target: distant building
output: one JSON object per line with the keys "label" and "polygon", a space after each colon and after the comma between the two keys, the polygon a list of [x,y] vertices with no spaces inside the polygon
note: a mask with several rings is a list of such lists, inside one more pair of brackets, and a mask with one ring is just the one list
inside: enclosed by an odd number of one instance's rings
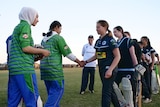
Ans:
{"label": "distant building", "polygon": [[75,64],[63,64],[63,68],[72,68],[79,67],[79,65]]}
{"label": "distant building", "polygon": [[[63,64],[63,68],[73,68],[80,67],[78,64]],[[5,64],[0,64],[0,70],[8,70],[8,68],[7,63],[3,63]],[[35,69],[39,69],[40,68],[40,64],[38,63],[34,63],[34,67]]]}
{"label": "distant building", "polygon": [[7,63],[3,63],[5,64],[0,64],[0,70],[7,70],[8,68]]}

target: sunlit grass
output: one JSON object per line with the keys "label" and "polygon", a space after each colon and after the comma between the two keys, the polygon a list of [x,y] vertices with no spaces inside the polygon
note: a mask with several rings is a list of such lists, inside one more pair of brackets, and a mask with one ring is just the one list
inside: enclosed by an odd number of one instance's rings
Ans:
{"label": "sunlit grass", "polygon": [[[65,91],[63,97],[61,101],[61,107],[100,107],[101,95],[101,81],[100,81],[98,69],[96,69],[95,80],[95,92],[94,94],[90,94],[88,91],[83,95],[81,95],[79,94],[81,82],[82,68],[64,68],[65,84]],[[6,70],[2,71],[0,71],[0,107],[7,107],[7,89],[8,75],[8,71]],[[47,97],[46,90],[44,84],[42,80],[40,80],[40,75],[39,70],[36,70],[38,85],[40,94],[44,103],[45,103]],[[158,95],[152,95],[152,103],[142,105],[144,106],[142,107],[159,107],[160,105],[160,94],[156,94]]]}

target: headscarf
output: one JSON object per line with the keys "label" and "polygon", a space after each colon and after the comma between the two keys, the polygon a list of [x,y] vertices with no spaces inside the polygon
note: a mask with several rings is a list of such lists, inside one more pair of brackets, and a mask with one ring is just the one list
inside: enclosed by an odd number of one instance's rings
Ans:
{"label": "headscarf", "polygon": [[19,15],[19,19],[21,20],[25,20],[26,21],[31,25],[32,25],[36,17],[37,14],[38,16],[38,12],[32,8],[28,7],[23,7],[20,12]]}

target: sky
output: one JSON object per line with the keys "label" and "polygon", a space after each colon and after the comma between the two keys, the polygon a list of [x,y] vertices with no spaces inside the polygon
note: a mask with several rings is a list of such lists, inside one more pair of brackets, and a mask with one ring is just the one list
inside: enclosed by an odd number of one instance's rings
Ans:
{"label": "sky", "polygon": [[[94,36],[94,43],[98,38],[99,36],[96,31],[96,22],[101,19],[106,20],[109,24],[109,28],[112,32],[114,27],[118,26],[122,26],[123,29],[130,32],[132,38],[136,38],[139,41],[142,36],[147,36],[150,40],[152,46],[160,55],[160,26],[159,28],[160,22],[160,0],[4,0],[0,2],[0,44],[1,42],[0,49],[0,63],[5,63],[7,58],[6,49],[6,44],[5,42],[8,36],[12,34],[14,28],[19,22],[18,15],[22,7],[31,7],[38,11],[39,17],[39,21],[36,26],[31,28],[32,30],[32,35],[35,44],[40,44],[41,40],[43,39],[42,34],[43,32],[47,32],[51,23],[55,20],[59,20],[62,25],[62,31],[61,36],[63,36],[68,45],[71,49],[74,55],[81,60],[83,59],[81,52],[84,44],[88,43],[87,37],[91,34]],[[75,63],[66,58],[63,58],[63,64],[73,64]]]}

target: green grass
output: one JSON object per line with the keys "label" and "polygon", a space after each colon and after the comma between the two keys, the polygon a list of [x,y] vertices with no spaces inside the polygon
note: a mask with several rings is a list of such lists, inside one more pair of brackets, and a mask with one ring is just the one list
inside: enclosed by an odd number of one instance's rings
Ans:
{"label": "green grass", "polygon": [[[81,95],[79,94],[81,82],[82,68],[64,68],[65,82],[65,91],[63,97],[61,101],[61,107],[100,107],[101,95],[101,82],[99,76],[98,70],[96,70],[95,79],[95,92],[94,94],[90,94],[88,91],[83,95]],[[7,89],[8,75],[8,71],[7,71],[3,70],[5,71],[0,71],[0,107],[7,107]],[[38,85],[40,94],[44,103],[45,103],[47,96],[45,87],[43,82],[40,78],[39,70],[38,69],[36,73],[37,75]],[[143,104],[143,107],[159,107],[160,105],[160,94],[156,94],[158,95],[152,95],[152,103],[147,104]]]}

